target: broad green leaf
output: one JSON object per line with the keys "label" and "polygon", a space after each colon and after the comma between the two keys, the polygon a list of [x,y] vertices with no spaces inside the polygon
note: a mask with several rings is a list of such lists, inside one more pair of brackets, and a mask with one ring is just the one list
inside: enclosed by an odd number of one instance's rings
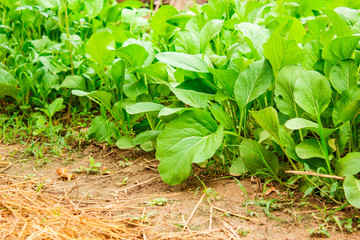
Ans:
{"label": "broad green leaf", "polygon": [[127,97],[128,96],[130,98],[136,99],[136,97],[140,95],[148,92],[147,85],[145,84],[143,79],[139,79],[141,80],[136,81],[126,84],[124,84],[123,90]]}
{"label": "broad green leaf", "polygon": [[243,35],[248,45],[252,44],[255,49],[256,49],[259,56],[263,56],[263,52],[264,52],[263,46],[267,41],[270,37],[270,30],[264,27],[257,24],[247,22],[243,22],[235,25],[235,29],[242,32]]}
{"label": "broad green leaf", "polygon": [[169,122],[173,120],[179,116],[181,114],[186,111],[191,110],[193,109],[189,108],[173,108],[163,107],[165,108],[161,109],[158,115],[158,118],[166,122]]}
{"label": "broad green leaf", "polygon": [[59,7],[61,4],[60,0],[36,0],[36,5],[38,5],[44,8],[52,8]]}
{"label": "broad green leaf", "polygon": [[[318,134],[319,134],[319,131],[318,124],[309,120],[301,118],[295,118],[288,120],[285,124],[285,126],[289,129],[293,130],[308,129]],[[326,138],[338,129],[331,129],[323,128],[323,132],[325,137]]]}
{"label": "broad green leaf", "polygon": [[57,74],[53,74],[49,72],[46,72],[42,79],[39,81],[40,85],[42,85],[42,89],[44,92],[48,91],[52,88],[56,88],[59,84],[59,78]]}
{"label": "broad green leaf", "polygon": [[321,148],[320,144],[321,143],[314,139],[306,139],[301,142],[295,147],[295,150],[297,154],[301,159],[320,158],[324,158],[324,155]]}
{"label": "broad green leaf", "polygon": [[67,1],[68,7],[68,8],[75,11],[76,10],[78,10],[82,8],[82,2],[78,0],[69,0]]}
{"label": "broad green leaf", "polygon": [[135,114],[153,112],[157,112],[161,110],[161,109],[165,107],[163,105],[151,102],[140,102],[130,106],[126,106],[126,111],[130,114]]}
{"label": "broad green leaf", "polygon": [[329,79],[332,85],[336,90],[337,92],[341,94],[344,90],[347,90],[356,86],[357,84],[357,68],[356,64],[354,60],[344,60],[342,61],[341,61],[336,65],[331,68],[329,75]]}
{"label": "broad green leaf", "polygon": [[176,27],[170,24],[166,21],[173,16],[178,14],[178,11],[173,6],[169,5],[164,5],[157,11],[156,12],[152,19],[152,24],[151,24],[153,31],[155,40],[160,40],[160,38],[166,36],[167,34],[172,32],[175,28]]}
{"label": "broad green leaf", "polygon": [[351,152],[353,153],[349,153],[344,157],[340,159],[336,162],[336,171],[337,175],[345,177],[351,175],[355,175],[359,173],[360,171],[360,152]]}
{"label": "broad green leaf", "polygon": [[189,54],[196,54],[200,53],[200,41],[198,37],[195,33],[188,31],[184,30],[186,31],[181,31],[177,32],[175,42],[175,48],[176,52],[181,52]]}
{"label": "broad green leaf", "polygon": [[325,46],[323,50],[322,55],[323,59],[333,65],[336,65],[339,61],[351,58],[352,55],[355,50],[357,45],[360,40],[360,36],[348,36],[350,37],[346,37],[336,38],[327,44]]}
{"label": "broad green leaf", "polygon": [[202,27],[200,34],[200,49],[203,54],[205,51],[206,46],[209,44],[210,40],[214,38],[217,34],[218,35],[222,28],[224,21],[222,20],[216,19],[214,19],[209,21]]}
{"label": "broad green leaf", "polygon": [[326,0],[319,0],[315,1],[311,0],[300,0],[299,3],[299,10],[300,16],[306,17],[309,16],[313,16],[314,14],[312,10],[317,10],[317,11],[321,10],[324,6],[324,1]]}
{"label": "broad green leaf", "polygon": [[351,128],[350,121],[346,121],[345,123],[340,126],[337,140],[336,140],[338,145],[339,151],[340,156],[343,153],[346,146],[347,145],[351,135]]}
{"label": "broad green leaf", "polygon": [[55,66],[52,61],[53,59],[52,57],[48,56],[44,57],[46,56],[43,56],[39,57],[39,60],[50,73],[59,73],[60,71],[60,69]]}
{"label": "broad green leaf", "polygon": [[161,52],[163,53],[159,53],[155,56],[158,60],[171,65],[171,66],[179,68],[190,71],[197,72],[205,73],[209,72],[208,67],[209,67],[207,63],[201,59],[201,57],[184,53],[172,52]]}
{"label": "broad green leaf", "polygon": [[[216,93],[217,90],[211,82],[212,82],[212,79],[210,77],[209,80],[202,78],[198,78],[199,75],[191,73],[186,73],[185,71],[184,79],[186,81],[182,81],[180,84],[176,85],[176,88],[181,89],[191,90],[212,95]],[[187,78],[191,78],[189,80],[185,79]],[[188,76],[186,75],[189,74]]]}
{"label": "broad green leaf", "polygon": [[128,67],[127,72],[130,73],[138,68],[144,67],[143,66],[149,54],[148,53],[142,46],[136,44],[132,44],[125,47],[120,48],[116,51],[116,55],[125,60],[129,63],[131,67]]}
{"label": "broad green leaf", "polygon": [[103,91],[96,91],[90,92],[90,93],[78,90],[71,90],[72,94],[78,96],[82,97],[85,96],[94,101],[105,106],[107,109],[111,109],[111,103],[113,96],[113,95],[107,92]]}
{"label": "broad green leaf", "polygon": [[343,91],[341,95],[340,94],[340,98],[336,103],[333,110],[332,114],[332,118],[335,125],[337,125],[342,122],[351,121],[353,121],[357,114],[360,110],[360,88],[354,88],[347,90]]}
{"label": "broad green leaf", "polygon": [[140,144],[140,147],[143,151],[148,152],[154,151],[155,149],[152,141],[147,141],[147,142]]}
{"label": "broad green leaf", "polygon": [[286,66],[282,69],[281,69],[275,81],[275,100],[277,108],[284,114],[288,115],[288,116],[293,118],[298,116],[301,112],[301,108],[296,104],[294,94],[295,84],[304,70],[301,66]]}
{"label": "broad green leaf", "polygon": [[180,184],[186,180],[191,173],[191,163],[201,163],[212,157],[221,144],[223,139],[223,127],[218,125],[215,120],[211,117],[209,113],[199,110],[192,110],[184,113],[179,117],[167,124],[162,132],[157,139],[157,147],[156,156],[160,163],[158,168],[161,177],[166,184],[175,185]]}
{"label": "broad green leaf", "polygon": [[129,7],[132,8],[139,8],[143,6],[144,4],[144,3],[138,0],[127,0],[122,2],[117,5],[120,9]]}
{"label": "broad green leaf", "polygon": [[232,118],[231,117],[230,113],[226,112],[223,106],[217,103],[214,103],[211,107],[210,109],[212,114],[217,121],[222,125],[223,125],[225,129],[235,129],[234,123]]}
{"label": "broad green leaf", "polygon": [[331,100],[331,95],[332,91],[329,83],[323,75],[315,71],[303,71],[295,83],[294,95],[296,103],[304,110],[308,113],[314,116],[320,115],[328,106]]}
{"label": "broad green leaf", "polygon": [[229,69],[224,70],[209,68],[210,71],[213,75],[215,79],[221,86],[228,95],[228,96],[233,97],[234,93],[234,91],[235,83],[239,75],[239,73],[233,70]]}
{"label": "broad green leaf", "polygon": [[101,11],[103,8],[104,1],[102,0],[84,0],[85,9],[84,7],[85,12],[84,13],[88,16],[89,16],[93,18],[97,16]]}
{"label": "broad green leaf", "polygon": [[323,9],[322,11],[328,16],[335,30],[337,36],[339,37],[343,37],[352,36],[352,32],[349,27],[345,22],[345,21],[340,18],[340,17],[334,10],[330,9]]}
{"label": "broad green leaf", "polygon": [[209,0],[208,3],[209,4],[204,4],[201,9],[202,9],[209,19],[213,19],[218,18],[216,19],[221,19],[226,12],[227,10],[227,2],[222,0]]}
{"label": "broad green leaf", "polygon": [[46,104],[44,109],[39,109],[46,113],[47,116],[51,119],[54,115],[55,113],[60,111],[64,109],[66,107],[63,104],[64,99],[62,98],[57,98],[50,104]]}
{"label": "broad green leaf", "polygon": [[179,14],[172,16],[169,18],[168,18],[166,22],[179,28],[184,29],[187,23],[193,16],[193,15],[185,13],[179,13]]}
{"label": "broad green leaf", "polygon": [[353,206],[357,208],[360,208],[360,180],[357,179],[353,176],[347,176],[345,179],[343,186],[344,188],[346,198],[350,203]]}
{"label": "broad green leaf", "polygon": [[93,34],[88,41],[85,48],[87,54],[89,54],[99,65],[103,67],[104,65],[111,64],[113,61],[115,57],[115,51],[111,50],[108,49],[108,47],[114,48],[115,44],[114,38],[112,34],[108,32],[99,32]]}
{"label": "broad green leaf", "polygon": [[116,143],[116,146],[120,149],[129,149],[135,147],[136,144],[133,141],[133,139],[127,136],[123,136],[121,137],[120,138]]}
{"label": "broad green leaf", "polygon": [[206,108],[209,100],[213,100],[214,99],[214,95],[209,94],[201,92],[190,90],[173,87],[170,86],[170,90],[174,93],[177,98],[186,104],[193,107],[198,108]]}
{"label": "broad green leaf", "polygon": [[85,91],[86,89],[86,82],[84,78],[80,76],[76,75],[68,75],[61,84],[57,87],[55,88],[59,89],[64,88],[72,89],[81,90]]}
{"label": "broad green leaf", "polygon": [[235,176],[240,176],[244,175],[247,171],[247,169],[244,162],[241,157],[239,157],[233,161],[229,170],[230,175]]}
{"label": "broad green leaf", "polygon": [[115,126],[114,122],[111,121],[107,119],[102,116],[97,116],[92,120],[91,125],[87,133],[90,140],[91,139],[95,139],[99,141],[100,142],[107,142],[111,140],[111,138],[115,138],[116,136],[117,127]]}
{"label": "broad green leaf", "polygon": [[251,174],[256,174],[259,170],[263,170],[265,169],[273,175],[277,174],[279,170],[279,161],[277,157],[271,152],[267,150],[261,145],[257,142],[251,139],[244,139],[240,146],[240,151],[241,157],[247,168]]}
{"label": "broad green leaf", "polygon": [[291,132],[293,131],[290,131],[285,127],[281,125],[280,124],[279,131],[279,137],[281,145],[283,145],[285,149],[285,151],[290,158],[295,160],[298,161],[300,160],[296,153],[295,148],[296,147],[295,144],[293,137],[292,139]]}
{"label": "broad green leaf", "polygon": [[288,16],[282,19],[286,20],[284,21],[274,30],[274,34],[279,34],[288,40],[295,40],[297,44],[298,43],[302,43],[303,42],[303,38],[306,33],[306,31],[303,25],[297,18]]}
{"label": "broad green leaf", "polygon": [[320,41],[316,40],[312,40],[314,41],[307,42],[304,46],[303,48],[304,50],[304,59],[303,64],[304,68],[308,69],[309,70],[315,70],[315,66],[314,65],[319,62],[322,61],[321,53],[323,48],[323,46]]}
{"label": "broad green leaf", "polygon": [[288,129],[297,130],[307,128],[305,129],[318,128],[318,124],[309,120],[301,118],[295,118],[288,120],[285,124],[285,125]]}
{"label": "broad green leaf", "polygon": [[276,79],[278,73],[283,66],[290,65],[300,63],[303,61],[303,53],[302,49],[298,46],[294,40],[287,40],[278,34],[272,34],[268,41],[264,45],[264,53],[265,57],[269,60],[273,69],[274,75]]}
{"label": "broad green leaf", "polygon": [[150,130],[141,133],[136,136],[133,142],[134,145],[139,145],[145,143],[145,142],[153,140],[157,138],[158,136],[162,131],[158,130]]}
{"label": "broad green leaf", "polygon": [[[145,41],[139,40],[133,38],[129,38],[123,43],[122,47],[126,47],[130,45],[137,45],[143,47],[148,54],[146,55],[148,55],[143,64],[141,64],[145,67],[150,65],[154,61],[155,55],[155,50],[153,46],[153,43],[149,41]],[[138,61],[137,58],[139,57],[132,57]],[[141,52],[141,54],[146,54]],[[131,55],[131,50],[130,53]],[[138,52],[137,54],[139,54]]]}
{"label": "broad green leaf", "polygon": [[108,23],[107,26],[111,31],[114,37],[115,42],[123,43],[124,42],[130,37],[130,33],[126,30],[123,28],[125,28],[124,24],[120,24]]}
{"label": "broad green leaf", "polygon": [[255,120],[260,126],[262,128],[266,131],[277,140],[278,144],[282,144],[278,141],[280,141],[279,136],[279,121],[278,117],[277,112],[273,107],[267,107],[267,108],[257,111],[249,111]]}
{"label": "broad green leaf", "polygon": [[335,36],[335,32],[334,28],[328,28],[329,25],[331,25],[330,21],[328,17],[324,15],[321,15],[306,21],[306,25],[309,31],[308,37],[313,40],[319,41],[322,45],[326,45],[329,42],[333,40]]}
{"label": "broad green leaf", "polygon": [[[144,27],[148,24],[148,20],[145,18],[146,12],[149,10],[142,9],[143,11],[136,9],[125,8],[121,10],[121,19],[120,19],[122,23],[126,23],[132,26],[130,27],[133,29],[135,29]],[[134,36],[132,32],[134,31],[130,32],[129,33],[129,37]]]}
{"label": "broad green leaf", "polygon": [[143,73],[144,74],[149,77],[148,82],[155,84],[166,84],[166,86],[169,82],[169,79],[168,74],[166,68],[167,64],[158,62],[157,63],[149,65],[149,66],[142,68],[136,70],[135,72]]}
{"label": "broad green leaf", "polygon": [[18,100],[21,90],[18,88],[17,87],[17,83],[14,77],[8,72],[7,71],[0,68],[0,96],[8,96],[12,97],[17,100]]}
{"label": "broad green leaf", "polygon": [[111,74],[116,86],[118,95],[118,99],[121,100],[123,99],[123,89],[125,78],[125,62],[121,60],[117,60],[113,65],[111,69]]}
{"label": "broad green leaf", "polygon": [[347,25],[356,27],[357,25],[360,21],[360,10],[358,9],[354,9],[347,7],[339,7],[333,10],[344,20]]}
{"label": "broad green leaf", "polygon": [[239,74],[237,81],[236,79],[235,87],[234,91],[236,99],[240,109],[244,109],[246,105],[261,95],[266,92],[272,82],[273,76],[271,67],[268,61],[264,60],[252,63],[249,67]]}

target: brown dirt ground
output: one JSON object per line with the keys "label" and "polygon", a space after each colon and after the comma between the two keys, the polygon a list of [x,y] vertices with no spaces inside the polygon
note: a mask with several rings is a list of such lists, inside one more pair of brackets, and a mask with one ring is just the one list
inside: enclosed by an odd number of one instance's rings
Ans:
{"label": "brown dirt ground", "polygon": [[[296,192],[292,195],[280,189],[264,196],[262,192],[261,182],[257,178],[240,180],[248,194],[246,197],[233,177],[223,178],[207,176],[203,169],[195,167],[195,172],[204,183],[207,188],[211,188],[220,198],[211,199],[206,197],[201,201],[203,187],[200,181],[193,176],[180,186],[170,186],[162,182],[156,169],[158,163],[153,154],[146,153],[139,151],[125,151],[114,148],[91,144],[84,149],[65,153],[61,156],[53,156],[45,153],[46,159],[51,160],[44,164],[37,164],[35,158],[24,155],[25,145],[8,145],[0,144],[0,161],[5,159],[11,162],[12,166],[4,170],[0,167],[0,175],[10,178],[22,177],[39,179],[38,183],[45,183],[41,192],[61,195],[68,194],[71,199],[77,199],[77,207],[101,207],[108,210],[101,213],[128,218],[146,219],[152,227],[154,235],[162,234],[162,239],[182,239],[185,234],[192,233],[193,239],[318,239],[309,233],[309,229],[316,229],[319,225],[324,223],[324,213],[313,206],[324,209],[325,205],[324,199],[311,197],[305,201],[301,201],[302,194]],[[93,157],[96,162],[100,162],[110,171],[109,175],[93,175],[85,173],[75,173],[77,181],[63,181],[56,173],[56,168],[65,167],[73,174],[72,170],[89,165],[89,156]],[[360,239],[360,232],[351,233],[345,232],[341,233],[334,222],[330,221],[326,223],[332,239]],[[352,216],[359,219],[359,212],[353,208],[349,207],[336,213],[340,220]],[[270,217],[265,213],[266,208],[258,205],[261,200],[266,203],[271,201],[275,203]],[[167,203],[162,206],[156,206],[146,203],[159,198],[167,198]],[[181,231],[192,214],[187,230]],[[334,204],[326,203],[326,209],[335,208]],[[153,239],[150,233],[143,239]],[[235,231],[242,233],[247,233],[247,235],[234,234]],[[226,214],[225,210],[235,214]],[[128,161],[128,165],[122,165]]]}

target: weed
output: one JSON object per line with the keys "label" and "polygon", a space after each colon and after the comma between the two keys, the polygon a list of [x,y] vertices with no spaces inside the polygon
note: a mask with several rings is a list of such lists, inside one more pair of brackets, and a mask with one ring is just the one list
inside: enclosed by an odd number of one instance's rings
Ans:
{"label": "weed", "polygon": [[[197,175],[196,178],[200,181],[204,188],[205,189],[201,191],[201,192],[206,194],[206,198],[209,203],[214,200],[217,200],[221,198],[219,194],[220,193],[217,193],[214,189],[210,188],[209,189]],[[195,191],[195,196],[196,196],[198,191],[199,191],[200,188],[197,188]]]}
{"label": "weed", "polygon": [[145,216],[145,214],[139,217],[134,217],[129,220],[132,221],[145,221],[151,218],[156,212],[151,212],[147,213]]}
{"label": "weed", "polygon": [[123,156],[121,157],[126,161],[121,161],[121,160],[118,162],[120,166],[124,168],[125,167],[130,166],[132,164],[130,160],[127,158]]}
{"label": "weed", "polygon": [[162,206],[164,205],[169,201],[165,198],[156,198],[158,199],[153,199],[149,201],[146,201],[146,204],[149,206]]}
{"label": "weed", "polygon": [[281,209],[285,207],[286,206],[291,206],[293,203],[293,201],[286,201],[284,202],[280,200],[276,199],[260,199],[258,200],[248,200],[243,203],[246,212],[250,213],[252,212],[248,210],[248,206],[251,205],[253,205],[262,207],[265,213],[268,217],[268,218],[272,218],[278,221],[285,221],[282,219],[280,219],[271,213],[272,211]]}
{"label": "weed", "polygon": [[245,237],[252,231],[248,229],[246,229],[241,228],[237,230],[237,231],[240,236]]}
{"label": "weed", "polygon": [[118,185],[123,186],[127,184],[128,178],[129,177],[124,177],[126,178],[123,178],[122,182],[117,184]]}
{"label": "weed", "polygon": [[313,229],[308,229],[309,233],[315,237],[319,237],[328,238],[330,237],[329,231],[328,233],[327,227],[323,224],[319,224],[317,228]]}
{"label": "weed", "polygon": [[233,178],[236,180],[237,184],[241,190],[245,195],[246,198],[248,196],[247,192],[244,187],[241,183],[237,178]]}
{"label": "weed", "polygon": [[36,174],[26,174],[28,175],[24,176],[25,181],[26,180],[36,177]]}
{"label": "weed", "polygon": [[89,157],[89,167],[81,166],[77,169],[73,169],[73,171],[78,172],[86,172],[88,174],[99,174],[101,175],[108,172],[109,171],[108,169],[104,170],[101,170],[100,168],[102,165],[102,163],[98,162],[96,163],[94,158],[90,156]]}

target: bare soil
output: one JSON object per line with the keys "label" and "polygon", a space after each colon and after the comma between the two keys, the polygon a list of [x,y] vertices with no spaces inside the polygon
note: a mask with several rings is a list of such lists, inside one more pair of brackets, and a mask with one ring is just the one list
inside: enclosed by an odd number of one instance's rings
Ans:
{"label": "bare soil", "polygon": [[[41,192],[62,195],[66,194],[70,199],[77,199],[77,207],[101,207],[103,215],[119,216],[131,219],[144,219],[151,225],[153,233],[143,237],[145,239],[158,239],[159,234],[165,239],[184,239],[187,235],[194,239],[321,239],[321,235],[311,235],[310,230],[318,228],[320,223],[327,227],[331,239],[360,239],[360,233],[356,231],[352,233],[345,231],[341,232],[334,221],[325,221],[329,209],[339,207],[330,203],[326,203],[324,198],[312,196],[306,200],[302,199],[303,194],[296,192],[288,192],[277,186],[267,186],[274,190],[263,195],[263,182],[255,178],[239,180],[248,194],[243,192],[234,178],[225,176],[209,176],[209,172],[194,165],[194,172],[206,186],[208,195],[204,194],[204,188],[202,184],[196,177],[192,176],[184,184],[177,186],[170,186],[162,182],[157,171],[158,162],[152,154],[136,150],[126,151],[94,144],[90,144],[87,148],[64,152],[61,156],[50,155],[50,149],[45,150],[46,161],[24,154],[27,146],[21,145],[8,145],[0,144],[0,154],[2,163],[0,167],[0,175],[19,181],[32,178],[37,179],[36,183],[41,186]],[[97,163],[102,163],[101,169],[108,168],[107,174],[99,174],[77,173],[72,170],[89,166],[89,157],[93,157]],[[359,219],[359,212],[352,207],[348,207],[334,214],[341,220],[350,218]],[[64,181],[57,175],[56,170],[63,167],[68,168],[68,172],[72,173],[76,176],[76,180]],[[12,165],[5,164],[8,160]]]}

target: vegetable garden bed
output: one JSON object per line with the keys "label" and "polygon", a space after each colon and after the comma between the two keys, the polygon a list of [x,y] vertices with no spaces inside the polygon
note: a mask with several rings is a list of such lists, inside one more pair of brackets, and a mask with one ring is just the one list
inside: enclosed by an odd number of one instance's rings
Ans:
{"label": "vegetable garden bed", "polygon": [[[131,152],[141,150],[155,155],[146,166],[155,173],[152,177],[138,182],[146,185],[151,179],[168,187],[184,184],[200,183],[204,190],[203,197],[214,194],[198,171],[214,176],[227,177],[245,194],[247,190],[232,177],[258,179],[265,197],[274,190],[289,193],[301,191],[303,199],[320,196],[329,204],[336,204],[334,210],[327,212],[329,216],[343,209],[351,209],[351,216],[344,219],[323,217],[320,222],[334,221],[341,231],[358,228],[357,210],[360,206],[360,179],[359,127],[360,91],[358,86],[360,58],[360,4],[356,1],[277,1],[265,0],[259,1],[213,0],[203,5],[195,4],[186,11],[180,11],[168,4],[155,10],[143,7],[143,2],[90,0],[14,1],[4,0],[0,6],[0,140],[3,144],[20,143],[26,146],[17,161],[28,155],[38,165],[52,166],[54,156],[62,156],[56,163],[60,178],[76,182],[76,176],[64,169],[66,155],[81,151],[95,143]],[[105,167],[89,154],[84,165],[72,169],[75,173],[98,174],[105,178],[113,179],[111,174],[122,172],[121,167],[137,166],[133,160],[118,152],[123,158],[118,171]],[[182,228],[190,233],[191,216]],[[225,224],[229,237],[237,229]],[[326,224],[319,223],[321,235],[327,230]],[[7,159],[13,160],[12,153],[6,151]],[[6,187],[14,187],[11,181]],[[212,215],[214,209],[209,202]]]}

